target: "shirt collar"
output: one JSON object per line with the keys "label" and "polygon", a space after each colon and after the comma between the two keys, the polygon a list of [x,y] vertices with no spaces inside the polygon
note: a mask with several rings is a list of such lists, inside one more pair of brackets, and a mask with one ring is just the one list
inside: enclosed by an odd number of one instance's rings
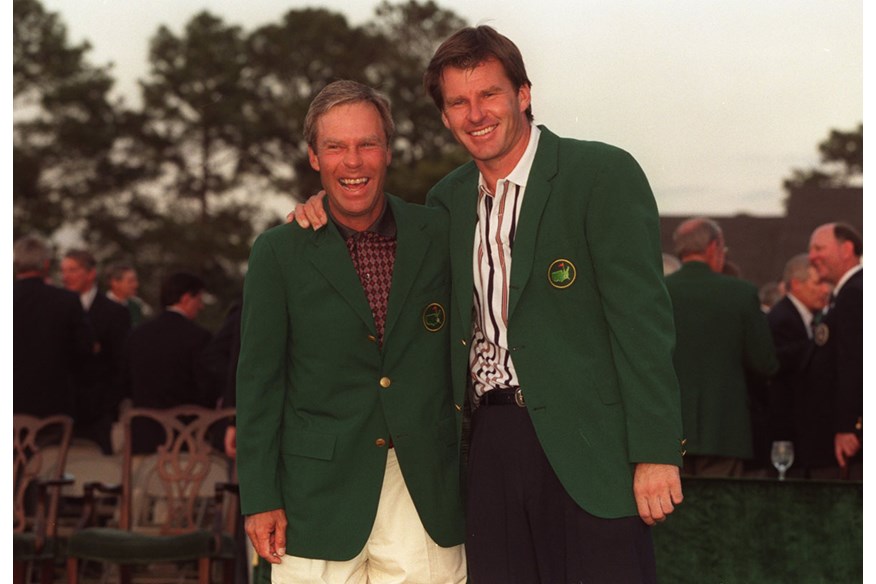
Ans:
{"label": "shirt collar", "polygon": [[852,268],[847,271],[841,278],[838,282],[833,291],[833,296],[836,297],[839,293],[841,289],[848,280],[855,274],[863,269],[863,265],[859,263],[859,264]]}
{"label": "shirt collar", "polygon": [[80,295],[80,300],[84,311],[87,313],[92,305],[97,294],[97,287],[95,286]]}
{"label": "shirt collar", "polygon": [[813,313],[798,299],[791,293],[788,293],[787,296],[799,313],[804,322],[807,333],[810,337],[812,336],[811,329],[811,325],[813,318]]}
{"label": "shirt collar", "polygon": [[[377,220],[363,231],[369,232],[373,232],[390,239],[394,239],[397,234],[397,227],[390,207],[389,200],[387,199],[383,210]],[[344,225],[333,218],[329,209],[328,214],[332,221],[338,229],[345,241],[359,232]]]}
{"label": "shirt collar", "polygon": [[111,300],[112,300],[117,303],[123,305],[127,305],[127,301],[123,300],[118,297],[110,290],[111,291],[107,291],[106,296]]}
{"label": "shirt collar", "polygon": [[[540,130],[536,125],[531,123],[529,141],[526,149],[514,169],[505,177],[499,181],[505,180],[525,188],[535,157],[540,134]],[[479,174],[479,189],[485,192],[488,192],[485,179],[482,174]]]}

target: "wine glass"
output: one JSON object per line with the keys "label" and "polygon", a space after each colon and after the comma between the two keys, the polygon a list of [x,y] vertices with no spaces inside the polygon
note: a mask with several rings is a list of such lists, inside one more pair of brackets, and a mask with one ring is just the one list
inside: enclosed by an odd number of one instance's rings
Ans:
{"label": "wine glass", "polygon": [[793,464],[794,458],[794,451],[793,442],[789,441],[776,441],[772,442],[771,459],[773,465],[777,470],[779,474],[779,480],[784,480],[787,469]]}

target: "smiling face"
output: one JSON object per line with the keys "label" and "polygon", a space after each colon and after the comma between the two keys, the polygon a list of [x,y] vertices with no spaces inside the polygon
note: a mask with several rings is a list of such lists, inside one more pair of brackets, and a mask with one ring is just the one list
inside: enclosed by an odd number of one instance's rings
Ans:
{"label": "smiling face", "polygon": [[443,101],[442,122],[474,159],[479,169],[491,185],[511,172],[526,150],[530,132],[530,124],[525,113],[530,103],[530,89],[527,84],[515,89],[498,60],[490,58],[471,69],[445,68],[441,76],[441,86]]}
{"label": "smiling face", "polygon": [[329,208],[335,220],[348,227],[357,231],[365,230],[377,220],[385,206],[384,185],[388,166],[391,160],[391,154],[378,110],[373,104],[365,101],[334,106],[317,120],[316,146],[307,148],[311,166],[320,173],[321,181],[329,200]]}
{"label": "smiling face", "polygon": [[817,272],[821,279],[832,284],[837,284],[847,270],[857,264],[857,259],[854,255],[854,245],[848,241],[839,241],[835,236],[833,224],[827,224],[819,227],[814,231],[810,239],[809,256],[810,262]]}
{"label": "smiling face", "polygon": [[122,273],[120,277],[110,280],[110,286],[111,290],[115,296],[122,300],[126,300],[137,295],[139,284],[138,277],[136,271],[132,270],[127,270]]}
{"label": "smiling face", "polygon": [[87,268],[75,259],[66,256],[61,263],[61,275],[63,284],[66,289],[81,294],[89,291],[94,285],[96,277],[96,270]]}

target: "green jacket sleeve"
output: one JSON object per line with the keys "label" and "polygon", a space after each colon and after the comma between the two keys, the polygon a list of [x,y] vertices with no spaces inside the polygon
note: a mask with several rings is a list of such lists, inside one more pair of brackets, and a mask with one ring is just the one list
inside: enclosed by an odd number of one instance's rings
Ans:
{"label": "green jacket sleeve", "polygon": [[237,374],[237,449],[238,469],[243,515],[283,508],[283,501],[279,481],[280,445],[286,378],[286,351],[289,329],[284,284],[276,251],[267,236],[261,235],[254,244],[244,285],[241,331],[241,350]]}

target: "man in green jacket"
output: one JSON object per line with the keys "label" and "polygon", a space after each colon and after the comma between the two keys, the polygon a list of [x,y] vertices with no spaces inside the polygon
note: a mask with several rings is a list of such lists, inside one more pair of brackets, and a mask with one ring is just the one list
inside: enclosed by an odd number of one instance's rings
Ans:
{"label": "man in green jacket", "polygon": [[466,576],[458,467],[458,409],[453,406],[449,371],[447,314],[450,304],[447,223],[441,211],[408,204],[383,192],[393,128],[388,102],[373,90],[358,83],[343,81],[330,84],[314,99],[304,123],[311,166],[321,174],[330,222],[319,233],[286,225],[266,231],[254,243],[244,289],[241,348],[237,377],[237,448],[242,506],[248,533],[258,554],[273,563],[273,582],[463,582]]}
{"label": "man in green jacket", "polygon": [[449,217],[453,290],[451,321],[453,383],[457,403],[468,392],[474,407],[467,484],[467,551],[472,581],[482,583],[653,582],[656,578],[649,525],[664,519],[682,499],[679,471],[683,447],[678,388],[671,361],[673,331],[670,302],[663,283],[657,207],[645,176],[630,154],[609,145],[561,138],[532,122],[531,87],[518,47],[487,25],[460,30],[437,48],[423,81],[448,128],[474,159],[443,178],[429,194],[428,204],[444,209]]}
{"label": "man in green jacket", "polygon": [[[561,138],[532,123],[530,83],[517,46],[488,26],[460,30],[439,47],[425,75],[425,84],[449,130],[474,159],[451,173],[430,190],[428,205],[443,209],[449,218],[453,299],[450,316],[454,403],[472,402],[474,408],[467,478],[466,552],[472,581],[478,584],[551,584],[557,582],[656,582],[656,571],[649,526],[663,520],[682,499],[679,469],[684,448],[678,388],[671,357],[674,338],[670,301],[663,282],[657,207],[645,176],[631,155],[609,145]],[[322,224],[318,207],[311,201],[295,217],[301,226]]]}
{"label": "man in green jacket", "polygon": [[667,277],[666,282],[673,303],[677,340],[674,362],[681,389],[684,431],[688,441],[684,467],[685,474],[696,476],[739,477],[743,472],[743,460],[752,458],[752,429],[746,373],[762,378],[777,372],[778,362],[768,323],[761,309],[757,288],[749,282],[722,274],[725,260],[725,243],[722,231],[715,221],[702,217],[684,221],[673,233],[674,253],[684,262],[681,270]]}

